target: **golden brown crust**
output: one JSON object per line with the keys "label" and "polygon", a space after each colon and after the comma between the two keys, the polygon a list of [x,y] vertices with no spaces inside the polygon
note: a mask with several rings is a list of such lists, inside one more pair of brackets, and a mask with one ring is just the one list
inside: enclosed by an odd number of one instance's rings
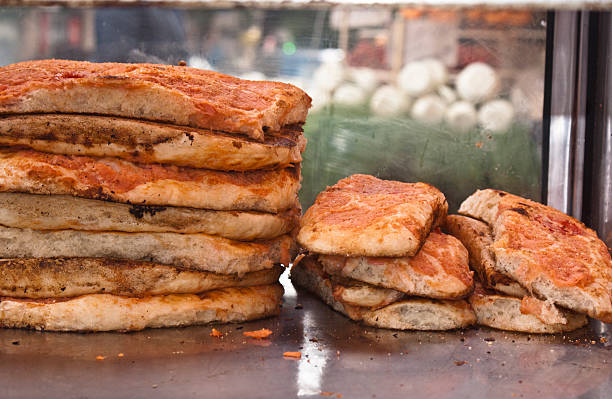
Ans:
{"label": "golden brown crust", "polygon": [[496,268],[500,273],[508,275],[529,290],[560,305],[588,315],[606,322],[612,322],[612,261],[606,245],[597,237],[596,233],[577,220],[555,209],[520,197],[496,190],[482,190],[475,193],[462,204],[459,212],[488,221],[493,229],[494,243],[492,247],[496,260]]}
{"label": "golden brown crust", "polygon": [[155,295],[182,294],[196,294],[211,290],[230,287],[241,287],[276,283],[284,268],[278,265],[270,269],[246,273],[242,276],[235,274],[221,274],[197,271],[149,262],[107,258],[14,258],[12,259],[0,259],[0,296],[31,299],[48,298],[65,298],[91,294],[109,294],[136,297]]}
{"label": "golden brown crust", "polygon": [[294,283],[308,290],[319,297],[334,309],[352,319],[373,327],[407,330],[447,330],[466,327],[475,323],[475,316],[468,303],[464,300],[452,301],[418,298],[408,298],[395,301],[389,305],[374,309],[352,305],[333,295],[333,284],[328,276],[312,256],[308,256],[292,267],[291,278]]}
{"label": "golden brown crust", "polygon": [[192,208],[127,204],[81,198],[64,195],[38,195],[0,192],[0,226],[49,230],[119,231],[132,233],[145,232],[203,233],[243,241],[249,241],[274,238],[293,231],[298,225],[301,212],[300,206],[276,214],[241,211],[218,211]]}
{"label": "golden brown crust", "polygon": [[232,171],[242,171],[279,168],[300,163],[302,159],[301,154],[305,148],[306,140],[298,125],[284,127],[278,134],[268,134],[263,142],[226,133],[123,118],[94,115],[62,114],[33,114],[29,115],[12,115],[0,117],[0,146],[21,146],[48,153],[71,155],[82,155],[100,157],[115,157],[138,163],[158,163],[197,168]]}
{"label": "golden brown crust", "polygon": [[146,261],[189,269],[224,274],[240,274],[272,268],[276,264],[288,265],[296,250],[295,242],[292,236],[286,235],[270,240],[244,242],[203,234],[153,233],[91,232],[73,230],[43,231],[28,229],[7,228],[0,226],[0,258],[40,258],[63,257],[102,257]]}
{"label": "golden brown crust", "polygon": [[468,253],[458,239],[434,230],[428,237],[420,251],[413,257],[350,257],[327,255],[319,255],[318,260],[326,272],[334,275],[338,275],[403,292],[407,294],[442,299],[453,299],[465,297],[470,294],[473,288],[472,272],[468,268]]}
{"label": "golden brown crust", "polygon": [[291,167],[278,170],[242,172],[227,172],[154,164],[137,164],[114,158],[99,158],[50,154],[27,150],[6,149],[0,149],[0,192],[25,192],[35,194],[47,194],[68,195],[136,204],[179,206],[220,210],[254,210],[274,213],[290,208],[295,204],[300,184],[299,167]]}
{"label": "golden brown crust", "polygon": [[26,328],[53,331],[135,331],[147,328],[173,327],[208,324],[214,322],[240,322],[278,315],[284,288],[279,284],[252,287],[228,288],[210,291],[200,295],[184,294],[150,296],[141,298],[127,297],[104,294],[87,295],[63,300],[39,300],[8,298],[0,298],[0,326],[12,328]]}
{"label": "golden brown crust", "polygon": [[407,183],[381,180],[369,175],[353,175],[340,181],[319,194],[313,206],[309,208],[302,219],[298,240],[302,246],[315,253],[355,256],[415,256],[432,228],[443,222],[448,206],[443,194],[433,186],[423,183]]}
{"label": "golden brown crust", "polygon": [[477,281],[474,293],[470,296],[469,301],[477,317],[477,323],[483,325],[503,330],[533,333],[555,333],[571,331],[584,326],[589,322],[584,315],[560,308],[553,305],[529,296],[522,299],[495,293],[494,291],[483,288]]}
{"label": "golden brown crust", "polygon": [[483,222],[468,217],[457,215],[448,215],[445,224],[445,229],[451,234],[459,239],[469,252],[470,261],[470,265],[478,274],[479,278],[487,288],[491,288],[520,298],[529,293],[515,281],[503,274],[496,271],[495,266],[495,259],[491,249],[493,241],[488,225]]}
{"label": "golden brown crust", "polygon": [[84,113],[109,115],[166,122],[181,125],[245,134],[257,140],[263,140],[265,130],[278,131],[284,125],[304,122],[311,101],[307,94],[292,85],[275,82],[262,82],[248,81],[215,72],[179,66],[144,64],[95,63],[61,60],[42,60],[17,63],[0,68],[0,114],[31,113]]}

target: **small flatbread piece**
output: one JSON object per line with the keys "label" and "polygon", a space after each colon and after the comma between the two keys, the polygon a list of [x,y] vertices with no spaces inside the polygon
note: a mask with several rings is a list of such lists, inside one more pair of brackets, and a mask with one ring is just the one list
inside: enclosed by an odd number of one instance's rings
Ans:
{"label": "small flatbread piece", "polygon": [[278,82],[250,81],[215,72],[180,66],[147,64],[96,63],[62,60],[40,60],[13,64],[0,68],[0,114],[49,113],[63,113],[98,114],[165,122],[173,124],[243,134],[262,142],[265,131],[279,131],[282,126],[304,122],[312,100],[305,92],[294,86]]}
{"label": "small flatbread piece", "polygon": [[293,208],[277,214],[243,211],[218,211],[192,208],[144,205],[134,205],[87,199],[63,195],[40,195],[16,193],[0,193],[0,225],[7,227],[24,228],[39,230],[66,230],[137,232],[151,232],[200,233],[219,236],[235,240],[248,241],[260,239],[271,239],[290,232],[297,228],[301,211],[298,204]]}
{"label": "small flatbread piece", "polygon": [[485,287],[490,288],[508,295],[520,298],[530,294],[520,284],[505,275],[500,273],[495,270],[495,260],[491,248],[493,241],[488,224],[469,217],[458,215],[448,215],[446,219],[445,228],[450,234],[459,239],[469,252],[470,261],[470,265],[477,273],[480,280],[484,282]]}
{"label": "small flatbread piece", "polygon": [[308,290],[320,298],[335,310],[345,315],[351,319],[373,327],[406,330],[448,330],[470,326],[475,323],[475,316],[468,303],[464,300],[452,301],[429,299],[418,299],[410,298],[400,300],[374,310],[370,308],[354,306],[343,302],[333,295],[333,284],[329,277],[317,263],[313,256],[308,256],[291,268],[291,280],[297,285]]}
{"label": "small flatbread piece", "polygon": [[279,314],[283,291],[282,285],[278,284],[238,288],[226,288],[207,292],[200,295],[184,294],[152,296],[141,298],[127,297],[104,294],[86,295],[74,298],[57,300],[52,299],[34,300],[30,299],[0,298],[0,326],[11,328],[24,328],[53,331],[134,331],[146,328],[176,327],[214,323],[234,323],[263,318]]}
{"label": "small flatbread piece", "polygon": [[219,210],[250,210],[276,213],[294,206],[300,186],[300,167],[290,167],[278,170],[242,172],[227,172],[154,164],[138,164],[114,158],[100,158],[51,154],[28,150],[5,149],[0,149],[0,192],[22,192],[34,194],[70,195],[79,197],[135,204],[162,205]]}
{"label": "small flatbread piece", "polygon": [[458,239],[454,237],[434,230],[427,238],[420,251],[414,257],[349,257],[333,255],[319,255],[318,260],[327,273],[365,282],[374,285],[396,290],[411,295],[442,299],[455,299],[465,297],[471,293],[473,288],[473,272],[469,271],[468,252]]}
{"label": "small flatbread piece", "polygon": [[277,282],[284,268],[280,266],[247,273],[242,276],[235,274],[222,274],[190,270],[178,267],[158,264],[149,262],[107,258],[15,258],[11,259],[0,259],[0,296],[37,299],[46,298],[64,298],[92,294],[108,294],[139,297],[155,295],[182,294],[195,294],[222,288],[273,284]]}
{"label": "small flatbread piece", "polygon": [[110,258],[146,261],[189,269],[224,274],[242,274],[260,270],[270,269],[277,264],[288,265],[296,251],[295,241],[289,234],[270,240],[251,242],[236,241],[204,234],[151,233],[92,232],[69,230],[45,231],[0,227],[0,258],[36,258],[75,257]]}
{"label": "small flatbread piece", "polygon": [[[572,331],[585,326],[588,322],[586,316],[571,311],[553,307],[532,297],[527,297],[522,300],[511,296],[497,294],[491,291],[485,290],[478,282],[474,292],[470,297],[469,301],[476,315],[478,324],[502,330],[532,333],[556,333]],[[532,305],[524,306],[527,302]]]}
{"label": "small flatbread piece", "polygon": [[595,232],[577,220],[555,209],[505,192],[487,189],[478,191],[464,201],[460,208],[460,213],[483,220],[491,226],[494,238],[492,249],[496,260],[495,267],[498,272],[509,276],[538,297],[548,299],[561,306],[606,322],[612,322],[612,260],[607,247],[597,236]]}
{"label": "small flatbread piece", "polygon": [[96,115],[60,114],[33,114],[29,115],[12,115],[0,117],[0,146],[20,146],[43,152],[68,155],[80,155],[100,157],[114,157],[137,163],[158,163],[197,168],[232,171],[242,171],[279,168],[300,163],[302,159],[301,154],[305,150],[306,140],[299,126],[287,126],[274,135],[266,135],[264,142],[225,133],[130,119]]}
{"label": "small flatbread piece", "polygon": [[419,250],[432,228],[444,221],[448,207],[445,196],[433,186],[423,183],[409,183],[381,180],[372,176],[356,174],[341,180],[318,195],[316,202],[305,212],[297,239],[302,246],[315,253],[354,256],[414,256]]}

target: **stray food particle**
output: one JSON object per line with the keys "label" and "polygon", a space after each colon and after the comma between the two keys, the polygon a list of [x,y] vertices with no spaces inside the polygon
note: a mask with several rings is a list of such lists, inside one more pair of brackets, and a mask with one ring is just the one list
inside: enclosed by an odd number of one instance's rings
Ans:
{"label": "stray food particle", "polygon": [[223,336],[223,334],[219,331],[214,328],[212,328],[212,330],[210,334],[208,335],[219,338]]}
{"label": "stray food particle", "polygon": [[96,360],[104,360],[105,358],[104,356],[98,355],[97,357],[96,355]]}
{"label": "stray food particle", "polygon": [[601,337],[600,340],[601,343],[607,343],[607,339],[605,337]]}
{"label": "stray food particle", "polygon": [[330,397],[328,396],[333,396],[334,394],[333,392],[329,392],[324,391],[320,392],[320,395],[323,396]]}
{"label": "stray food particle", "polygon": [[20,345],[20,341],[16,340],[17,341],[13,341],[12,344],[15,345]]}
{"label": "stray food particle", "polygon": [[476,142],[475,145],[477,148],[482,148],[483,144],[483,142]]}
{"label": "stray food particle", "polygon": [[596,341],[592,340],[591,343],[593,345],[597,344],[596,343]]}
{"label": "stray food particle", "polygon": [[454,361],[454,364],[457,366],[461,366],[467,364],[467,361]]}
{"label": "stray food particle", "polygon": [[342,394],[338,393],[337,395],[336,393],[336,398],[342,398]]}
{"label": "stray food particle", "polygon": [[155,384],[151,386],[153,387],[151,388],[155,389],[159,386],[156,384]]}
{"label": "stray food particle", "polygon": [[495,339],[491,337],[486,337],[488,338],[484,338],[484,341],[489,342],[494,342],[495,340]]}
{"label": "stray food particle", "polygon": [[296,310],[299,310],[303,309],[303,305],[301,304],[297,304],[295,307]]}
{"label": "stray food particle", "polygon": [[185,60],[181,60],[178,62],[178,66],[186,66],[187,64]]}
{"label": "stray food particle", "polygon": [[301,352],[284,352],[283,355],[286,358],[301,359]]}
{"label": "stray food particle", "polygon": [[272,333],[272,331],[264,328],[259,330],[253,331],[247,331],[243,332],[243,335],[249,337],[257,339],[261,339],[268,338]]}
{"label": "stray food particle", "polygon": [[124,354],[122,353],[118,353],[117,357],[124,357]]}
{"label": "stray food particle", "polygon": [[317,343],[318,341],[318,339],[316,338],[310,338],[309,340],[310,342]]}

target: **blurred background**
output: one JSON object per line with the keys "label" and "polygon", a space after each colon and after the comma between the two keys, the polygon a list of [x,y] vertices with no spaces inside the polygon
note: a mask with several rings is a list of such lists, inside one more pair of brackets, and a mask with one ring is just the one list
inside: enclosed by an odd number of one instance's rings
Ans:
{"label": "blurred background", "polygon": [[366,173],[389,179],[430,182],[446,193],[452,210],[477,188],[494,187],[541,201],[542,127],[546,37],[546,12],[515,9],[451,9],[392,7],[325,6],[321,7],[274,9],[267,8],[177,9],[151,7],[87,8],[42,7],[30,8],[0,8],[0,64],[32,59],[57,58],[98,61],[177,63],[182,60],[192,67],[216,70],[253,80],[279,80],[299,86],[313,97],[313,106],[304,129],[309,142],[303,166],[302,206],[309,207],[320,190],[353,173]]}

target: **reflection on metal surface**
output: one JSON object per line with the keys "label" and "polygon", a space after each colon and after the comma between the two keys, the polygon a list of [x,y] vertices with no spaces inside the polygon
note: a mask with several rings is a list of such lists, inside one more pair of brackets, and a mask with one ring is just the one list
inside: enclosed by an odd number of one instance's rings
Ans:
{"label": "reflection on metal surface", "polygon": [[547,204],[580,219],[582,208],[582,195],[584,160],[586,96],[586,63],[588,47],[588,22],[587,13],[564,11],[555,13],[552,54],[551,95],[548,176],[548,189]]}
{"label": "reflection on metal surface", "polygon": [[322,390],[322,380],[328,358],[330,354],[329,349],[323,347],[315,340],[311,340],[316,334],[317,327],[312,314],[312,310],[305,310],[302,323],[304,330],[302,348],[302,356],[298,368],[297,382],[298,396],[318,395]]}

